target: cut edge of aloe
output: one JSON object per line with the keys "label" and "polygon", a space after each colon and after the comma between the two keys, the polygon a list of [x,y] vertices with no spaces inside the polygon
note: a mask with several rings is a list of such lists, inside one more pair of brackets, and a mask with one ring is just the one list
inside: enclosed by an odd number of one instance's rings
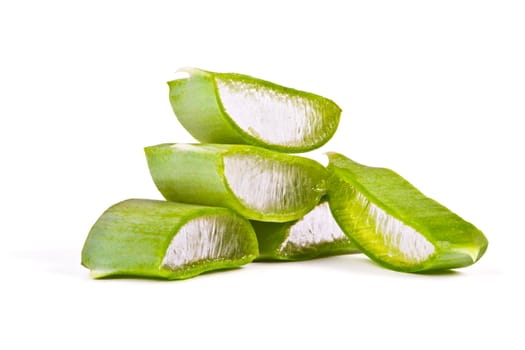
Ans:
{"label": "cut edge of aloe", "polygon": [[[167,200],[173,201],[231,208],[248,219],[271,222],[286,222],[299,219],[312,209],[326,192],[326,169],[316,161],[308,158],[281,153],[250,145],[194,144],[167,143],[146,147],[145,151],[151,175],[158,189]],[[291,185],[301,178],[312,183],[310,189],[302,188],[295,194],[298,203],[287,209],[274,209],[264,210],[257,207],[260,197],[249,197],[254,193],[279,190],[275,186],[267,188],[262,187],[265,183],[271,185],[271,179],[264,180],[257,167],[249,166],[250,162],[259,162],[263,165],[265,161],[284,164],[297,172],[302,176],[287,179],[284,172],[275,178]],[[273,200],[274,205],[284,205],[293,195],[283,199]],[[238,161],[245,166],[237,165],[238,157],[247,156],[245,163]],[[300,201],[299,195],[303,196],[304,201]]]}
{"label": "cut edge of aloe", "polygon": [[251,222],[257,236],[259,244],[259,257],[254,261],[299,261],[337,255],[360,253],[357,248],[348,238],[335,221],[331,213],[326,199],[322,199],[320,203],[304,216],[300,219],[292,222],[282,223],[273,223],[254,221]]}
{"label": "cut edge of aloe", "polygon": [[[328,197],[332,214],[342,229],[357,247],[370,258],[381,265],[394,270],[405,272],[420,272],[460,268],[475,264],[484,254],[488,245],[488,241],[481,231],[442,205],[423,194],[401,176],[389,169],[369,167],[362,165],[334,152],[328,152],[329,163],[328,167],[329,175]],[[424,254],[421,259],[402,257],[422,250]],[[392,239],[402,242],[396,248],[386,243]],[[434,213],[437,218],[425,217],[425,211]],[[380,232],[390,229],[390,233]],[[400,248],[402,243],[404,252]]]}
{"label": "cut edge of aloe", "polygon": [[[167,82],[170,89],[170,101],[174,112],[179,121],[189,133],[199,141],[205,143],[248,144],[286,153],[300,153],[313,150],[322,146],[332,138],[336,131],[340,120],[341,108],[332,100],[316,94],[284,86],[247,75],[235,73],[218,73],[190,67],[185,67],[176,71],[187,73],[190,77],[177,79]],[[261,133],[252,127],[242,128],[238,119],[231,116],[228,112],[218,82],[222,79],[230,79],[247,84],[253,84],[273,92],[280,93],[288,96],[287,100],[294,98],[301,98],[325,107],[325,110],[318,111],[326,125],[319,127],[321,131],[317,137],[312,136],[304,137],[301,145],[287,144],[265,140]],[[297,121],[292,121],[292,127],[297,127]],[[286,132],[285,135],[294,135],[296,132]],[[299,130],[311,128],[311,126],[306,126]],[[272,128],[278,124],[267,125]],[[276,130],[272,130],[269,135],[274,134]],[[243,89],[244,94],[250,89]],[[308,106],[303,110],[310,110]],[[254,105],[244,103],[243,105]]]}
{"label": "cut edge of aloe", "polygon": [[[102,214],[90,230],[83,247],[81,264],[90,270],[91,276],[96,279],[121,276],[154,278],[174,280],[190,278],[206,272],[240,267],[254,260],[258,254],[258,243],[252,227],[248,221],[229,209],[143,199],[129,199],[113,205]],[[200,220],[211,220],[211,227],[205,228],[198,232],[182,231],[190,226]],[[177,266],[172,264],[174,259],[191,259]],[[206,238],[212,241],[206,245]]]}

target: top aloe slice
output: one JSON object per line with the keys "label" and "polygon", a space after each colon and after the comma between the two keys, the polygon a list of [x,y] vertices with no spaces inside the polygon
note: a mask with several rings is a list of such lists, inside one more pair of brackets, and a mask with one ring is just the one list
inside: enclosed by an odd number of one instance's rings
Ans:
{"label": "top aloe slice", "polygon": [[250,220],[277,222],[285,222],[299,219],[314,207],[326,192],[326,169],[316,161],[306,158],[272,151],[259,147],[244,145],[201,144],[163,144],[144,148],[151,175],[158,189],[167,200],[173,201],[231,208]]}
{"label": "top aloe slice", "polygon": [[185,68],[180,70],[189,74],[189,78],[177,79],[168,83],[170,90],[170,101],[174,112],[179,121],[193,137],[204,143],[245,144],[255,145],[283,152],[303,152],[320,147],[330,139],[335,132],[339,122],[341,110],[333,101],[318,95],[281,86],[270,82],[244,75],[233,73],[216,73],[193,68]]}
{"label": "top aloe slice", "polygon": [[368,256],[380,264],[392,269],[407,272],[458,268],[468,266],[479,260],[486,250],[488,242],[483,233],[470,223],[461,218],[442,205],[424,195],[403,178],[389,169],[364,166],[336,153],[330,153],[328,170],[330,174],[330,179],[328,192],[330,208],[337,222],[350,239]]}

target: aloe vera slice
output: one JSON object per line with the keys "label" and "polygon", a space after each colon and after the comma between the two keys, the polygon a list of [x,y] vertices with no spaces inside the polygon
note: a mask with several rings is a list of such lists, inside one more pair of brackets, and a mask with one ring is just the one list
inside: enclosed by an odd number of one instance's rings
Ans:
{"label": "aloe vera slice", "polygon": [[106,210],[94,225],[89,233],[82,251],[82,265],[91,270],[91,274],[95,279],[115,275],[126,275],[173,279],[185,279],[207,271],[237,267],[252,261],[258,254],[258,245],[254,231],[249,222],[229,209],[141,199],[131,199],[119,203]]}
{"label": "aloe vera slice", "polygon": [[281,222],[297,220],[313,208],[319,201],[326,189],[326,169],[315,161],[306,158],[284,154],[253,146],[241,145],[195,144],[162,144],[145,148],[146,155],[151,175],[158,189],[167,200],[231,208],[250,220]]}
{"label": "aloe vera slice", "polygon": [[382,265],[395,270],[410,272],[458,268],[470,265],[479,260],[486,250],[488,242],[483,233],[470,223],[461,218],[442,205],[424,195],[403,178],[389,169],[369,167],[357,163],[337,153],[330,153],[328,169],[331,178],[328,191],[330,208],[337,222],[350,239],[369,257]]}
{"label": "aloe vera slice", "polygon": [[216,73],[193,68],[184,68],[180,70],[189,74],[189,78],[177,79],[168,83],[170,90],[170,101],[174,112],[179,121],[191,135],[201,142],[206,143],[241,144],[251,144],[283,152],[303,152],[320,147],[330,139],[335,132],[339,122],[341,110],[333,101],[318,95],[285,87],[245,75],[230,73]]}
{"label": "aloe vera slice", "polygon": [[256,260],[287,260],[289,261],[310,259],[318,257],[359,252],[356,247],[343,232],[333,218],[326,200],[322,200],[316,207],[299,220],[293,222],[281,223],[274,223],[255,221],[251,222],[256,233],[259,244],[259,256]]}

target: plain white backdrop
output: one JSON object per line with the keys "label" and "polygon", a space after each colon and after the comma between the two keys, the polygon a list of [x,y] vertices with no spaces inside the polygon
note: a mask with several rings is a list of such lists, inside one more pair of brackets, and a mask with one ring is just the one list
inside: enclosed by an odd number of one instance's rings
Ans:
{"label": "plain white backdrop", "polygon": [[[434,349],[443,348],[489,348],[522,349],[524,277],[523,166],[525,102],[525,13],[523,1],[196,1],[20,1],[2,1],[0,5],[0,150],[1,154],[0,313],[2,349],[106,349],[215,348],[219,349],[350,348]],[[338,151],[362,163],[393,168],[427,194],[478,226],[491,241],[486,255],[473,266],[449,274],[413,275],[387,271],[359,256],[343,256],[298,263],[252,264],[233,271],[209,274],[177,283],[134,279],[92,280],[80,263],[81,247],[92,224],[109,205],[127,198],[161,198],[150,179],[142,147],[164,142],[193,142],[192,138],[178,123],[169,106],[167,82],[184,65],[217,71],[244,73],[332,98],[344,109],[337,135],[312,157],[319,159],[324,151]]]}

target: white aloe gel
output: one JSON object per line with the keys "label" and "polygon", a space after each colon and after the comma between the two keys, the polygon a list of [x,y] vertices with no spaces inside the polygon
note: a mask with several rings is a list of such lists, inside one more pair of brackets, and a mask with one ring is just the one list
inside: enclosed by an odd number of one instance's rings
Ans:
{"label": "white aloe gel", "polygon": [[256,83],[225,78],[217,76],[216,81],[220,100],[226,112],[239,127],[252,136],[271,144],[280,144],[297,147],[303,145],[305,139],[315,139],[317,135],[321,135],[324,127],[322,109],[318,102],[301,96],[293,96],[279,91],[267,89]]}
{"label": "white aloe gel", "polygon": [[321,244],[338,242],[345,243],[349,243],[349,240],[335,221],[331,213],[327,202],[323,202],[315,208],[288,229],[288,236],[281,244],[278,251],[283,254],[289,251],[293,252],[309,246],[314,247]]}
{"label": "white aloe gel", "polygon": [[193,219],[184,225],[173,238],[168,248],[165,256],[162,262],[162,266],[172,270],[176,270],[195,263],[200,262],[225,258],[239,258],[243,256],[245,250],[240,241],[235,237],[235,232],[240,232],[243,228],[239,220],[233,217],[221,216],[209,216]]}
{"label": "white aloe gel", "polygon": [[224,156],[224,174],[229,186],[236,196],[247,205],[257,211],[270,212],[277,212],[285,210],[295,209],[304,204],[306,198],[304,188],[308,186],[312,187],[314,184],[308,184],[309,179],[304,168],[273,160],[254,155],[237,154]]}

